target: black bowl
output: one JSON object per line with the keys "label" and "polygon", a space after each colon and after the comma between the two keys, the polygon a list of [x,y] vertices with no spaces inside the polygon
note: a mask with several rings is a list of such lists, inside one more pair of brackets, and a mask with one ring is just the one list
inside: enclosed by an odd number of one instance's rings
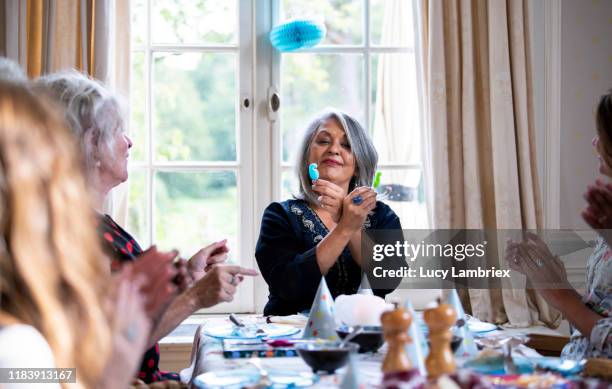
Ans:
{"label": "black bowl", "polygon": [[[381,326],[364,326],[362,332],[350,341],[359,344],[359,353],[376,352],[384,343],[383,331]],[[339,326],[336,330],[339,336],[343,339],[350,333],[352,332],[352,327],[346,326]]]}
{"label": "black bowl", "polygon": [[[453,335],[451,342],[451,349],[454,354],[459,348],[463,339],[463,338],[459,336]],[[428,345],[431,350],[431,345],[429,339],[428,340]]]}
{"label": "black bowl", "polygon": [[305,343],[298,343],[295,347],[298,353],[311,368],[314,373],[321,372],[332,374],[339,368],[347,364],[350,354],[357,352],[359,345],[349,342],[341,348],[341,342],[325,341],[314,341]]}

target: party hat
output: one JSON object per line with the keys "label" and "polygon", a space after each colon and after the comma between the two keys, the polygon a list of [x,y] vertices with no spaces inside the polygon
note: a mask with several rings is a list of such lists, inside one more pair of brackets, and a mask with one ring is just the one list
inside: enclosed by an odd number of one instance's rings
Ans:
{"label": "party hat", "polygon": [[369,282],[365,272],[364,272],[362,276],[362,277],[359,289],[358,288],[357,294],[373,295],[373,293]]}
{"label": "party hat", "polygon": [[474,341],[474,336],[467,323],[467,318],[463,307],[457,292],[456,289],[451,289],[447,296],[447,303],[455,309],[458,320],[464,320],[465,324],[456,331],[455,335],[462,337],[462,342],[455,354],[458,356],[475,356],[478,352],[477,347]]}
{"label": "party hat", "polygon": [[303,338],[318,338],[330,340],[338,340],[338,336],[335,329],[334,306],[334,300],[329,290],[324,277],[322,277],[319,287],[311,308],[309,318],[303,332]]}
{"label": "party hat", "polygon": [[422,331],[421,327],[411,302],[408,298],[404,304],[404,308],[409,312],[413,319],[408,329],[408,334],[412,342],[406,343],[405,348],[406,353],[414,369],[417,369],[422,376],[426,376],[427,372],[425,366],[425,359],[429,351],[427,340]]}
{"label": "party hat", "polygon": [[349,360],[347,370],[345,375],[340,385],[340,389],[365,389],[366,385],[359,373],[359,371],[356,365],[357,363],[356,358],[353,354],[349,355]]}

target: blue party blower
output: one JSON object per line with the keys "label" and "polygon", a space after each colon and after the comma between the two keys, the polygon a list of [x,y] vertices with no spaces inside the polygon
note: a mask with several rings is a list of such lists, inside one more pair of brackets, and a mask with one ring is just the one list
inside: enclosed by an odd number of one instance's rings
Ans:
{"label": "blue party blower", "polygon": [[326,29],[323,24],[310,19],[291,19],[279,25],[278,25],[271,30],[269,34],[269,38],[272,45],[278,50],[282,52],[290,52],[315,46],[323,40],[326,34]]}

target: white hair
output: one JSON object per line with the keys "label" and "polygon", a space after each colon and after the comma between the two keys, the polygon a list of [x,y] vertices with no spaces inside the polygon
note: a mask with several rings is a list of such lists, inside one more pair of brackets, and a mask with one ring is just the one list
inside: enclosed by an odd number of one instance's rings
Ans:
{"label": "white hair", "polygon": [[90,78],[75,70],[71,70],[43,76],[35,80],[35,89],[40,90],[47,94],[64,109],[64,115],[69,126],[78,139],[87,172],[96,166],[96,150],[101,147],[106,147],[112,156],[116,132],[124,130],[125,116],[118,98],[108,91],[101,82]]}
{"label": "white hair", "polygon": [[29,81],[24,71],[17,62],[14,61],[5,57],[0,57],[0,81],[11,82],[9,83],[25,84]]}

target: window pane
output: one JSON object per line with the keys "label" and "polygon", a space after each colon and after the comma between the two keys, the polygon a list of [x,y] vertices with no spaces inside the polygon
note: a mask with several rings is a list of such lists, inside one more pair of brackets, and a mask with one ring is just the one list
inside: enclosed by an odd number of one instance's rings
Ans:
{"label": "window pane", "polygon": [[412,2],[407,0],[370,0],[370,7],[371,43],[374,45],[414,47],[413,11],[412,6]]}
{"label": "window pane", "polygon": [[188,258],[202,247],[216,240],[229,238],[228,244],[231,248],[230,257],[237,255],[240,251],[238,244],[238,230],[237,226],[239,207],[235,172],[219,171],[213,172],[159,172],[155,174],[155,213],[156,243],[163,249],[178,248],[184,258]]}
{"label": "window pane", "polygon": [[133,52],[131,57],[132,65],[131,63],[130,96],[130,121],[129,134],[133,142],[133,147],[130,154],[133,160],[144,161],[146,157],[147,143],[148,138],[145,123],[146,97],[146,91],[144,77],[145,56],[143,52]]}
{"label": "window pane", "polygon": [[413,229],[428,228],[428,222],[423,187],[423,179],[420,169],[410,169],[394,170],[381,168],[382,173],[378,199],[389,205],[399,217],[403,228],[406,229]]}
{"label": "window pane", "polygon": [[363,43],[363,0],[337,0],[333,1],[325,0],[283,0],[281,4],[280,23],[291,18],[312,18],[316,20],[324,20],[327,31],[326,38],[320,43],[323,45],[359,45]]}
{"label": "window pane", "polygon": [[292,199],[295,194],[299,193],[299,181],[294,167],[289,168],[284,168],[282,173],[281,192],[281,200]]}
{"label": "window pane", "polygon": [[126,228],[129,233],[133,235],[144,250],[150,245],[148,232],[150,222],[147,216],[147,198],[146,171],[143,169],[131,169],[129,174],[128,189],[128,219]]}
{"label": "window pane", "polygon": [[359,54],[302,54],[283,54],[281,69],[282,97],[282,145],[283,161],[295,162],[295,150],[300,144],[304,128],[312,117],[326,107],[334,107],[345,111],[354,117],[363,125],[364,95],[364,85],[363,56]]}
{"label": "window pane", "polygon": [[418,92],[414,53],[393,53],[372,55],[372,111],[372,136],[379,155],[379,163],[394,163],[421,164],[421,145]]}
{"label": "window pane", "polygon": [[146,14],[147,16],[146,0],[132,0],[130,4],[131,6],[131,24],[130,28],[132,43],[136,45],[144,45],[146,41]]}
{"label": "window pane", "polygon": [[236,80],[237,74],[236,55],[232,53],[155,53],[154,58],[154,115],[153,119],[156,149],[156,161],[229,161],[236,160]]}
{"label": "window pane", "polygon": [[158,44],[226,44],[235,42],[237,35],[237,9],[235,0],[152,0],[152,42]]}

